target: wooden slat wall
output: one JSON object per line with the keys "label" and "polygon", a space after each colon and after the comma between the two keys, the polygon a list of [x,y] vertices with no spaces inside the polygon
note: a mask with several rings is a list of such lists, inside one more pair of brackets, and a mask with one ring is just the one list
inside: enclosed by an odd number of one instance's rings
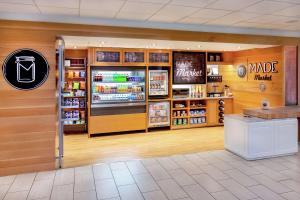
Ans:
{"label": "wooden slat wall", "polygon": [[13,51],[20,48],[32,48],[42,53],[46,58],[50,66],[49,76],[46,82],[39,88],[29,91],[24,91],[18,90],[9,85],[4,79],[3,75],[0,76],[0,168],[0,176],[11,174],[33,171],[50,170],[55,168],[55,144],[56,122],[56,100],[55,96],[56,86],[55,67],[56,63],[55,54],[55,35],[47,31],[19,29],[15,30],[2,28],[0,26],[0,66],[2,66],[3,62],[7,55]]}
{"label": "wooden slat wall", "polygon": [[285,46],[284,49],[284,56],[285,76],[285,105],[297,105],[298,103],[298,89],[297,85],[298,79],[298,63],[297,56],[298,50],[296,46]]}
{"label": "wooden slat wall", "polygon": [[[260,104],[263,99],[268,99],[270,103],[270,106],[280,106],[284,105],[284,82],[283,53],[282,55],[283,49],[282,47],[272,47],[272,48],[249,50],[241,51],[233,53],[233,57],[234,61],[232,66],[224,66],[220,67],[223,78],[223,83],[229,85],[234,96],[234,113],[241,113],[244,108],[251,108],[260,107]],[[253,80],[254,73],[250,74],[248,69],[247,75],[243,78],[239,78],[237,74],[237,69],[240,64],[243,64],[248,67],[248,63],[260,62],[269,61],[274,61],[274,60],[279,62],[277,66],[278,74],[272,74],[273,77],[273,81],[263,81]],[[263,93],[259,89],[259,83],[265,82],[267,88]]]}

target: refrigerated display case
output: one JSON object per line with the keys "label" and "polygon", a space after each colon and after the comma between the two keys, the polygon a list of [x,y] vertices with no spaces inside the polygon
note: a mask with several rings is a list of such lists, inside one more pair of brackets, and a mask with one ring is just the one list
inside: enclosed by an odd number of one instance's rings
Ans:
{"label": "refrigerated display case", "polygon": [[170,126],[170,103],[168,102],[149,102],[149,112],[148,127],[159,127]]}
{"label": "refrigerated display case", "polygon": [[126,104],[135,105],[131,103],[145,102],[145,69],[141,69],[118,67],[105,68],[103,67],[93,67],[91,73],[91,85],[92,89],[91,94],[91,107],[99,107],[99,105],[103,105],[102,107],[108,104],[111,106],[117,106],[122,104]]}
{"label": "refrigerated display case", "polygon": [[168,84],[168,70],[149,70],[149,96],[152,97],[159,97],[168,96],[168,89],[169,91]]}

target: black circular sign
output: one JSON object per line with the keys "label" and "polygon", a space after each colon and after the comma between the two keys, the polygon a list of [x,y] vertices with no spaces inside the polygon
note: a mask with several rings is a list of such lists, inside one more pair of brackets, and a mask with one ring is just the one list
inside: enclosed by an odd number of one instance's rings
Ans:
{"label": "black circular sign", "polygon": [[2,67],[3,74],[6,80],[9,84],[17,89],[24,90],[31,90],[36,88],[40,86],[45,82],[48,77],[49,71],[49,66],[47,61],[43,55],[36,51],[31,49],[20,49],[11,53],[5,60]]}

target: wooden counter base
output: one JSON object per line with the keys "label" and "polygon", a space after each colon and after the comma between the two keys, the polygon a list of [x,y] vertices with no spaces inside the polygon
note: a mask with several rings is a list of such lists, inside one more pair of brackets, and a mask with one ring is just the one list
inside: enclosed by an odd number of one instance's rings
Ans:
{"label": "wooden counter base", "polygon": [[299,118],[300,116],[300,106],[283,106],[285,107],[281,107],[271,108],[267,110],[257,109],[244,109],[243,112],[246,115],[266,119],[271,119],[290,118]]}
{"label": "wooden counter base", "polygon": [[114,115],[92,116],[89,117],[89,135],[93,134],[97,134],[115,132],[127,131],[138,130],[143,130],[147,127],[146,122],[146,113],[138,113],[136,114],[132,114]]}

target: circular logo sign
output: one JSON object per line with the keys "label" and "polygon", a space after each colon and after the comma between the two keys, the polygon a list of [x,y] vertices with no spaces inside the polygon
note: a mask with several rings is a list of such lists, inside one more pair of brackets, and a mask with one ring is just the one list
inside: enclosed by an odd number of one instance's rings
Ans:
{"label": "circular logo sign", "polygon": [[11,53],[5,60],[2,67],[3,74],[7,82],[11,85],[17,89],[24,90],[31,90],[36,88],[40,86],[45,82],[48,77],[49,71],[49,66],[47,61],[43,55],[36,51],[31,49],[20,49]]}
{"label": "circular logo sign", "polygon": [[246,74],[247,70],[245,66],[246,65],[240,65],[239,67],[238,65],[237,73],[240,78],[244,78]]}

